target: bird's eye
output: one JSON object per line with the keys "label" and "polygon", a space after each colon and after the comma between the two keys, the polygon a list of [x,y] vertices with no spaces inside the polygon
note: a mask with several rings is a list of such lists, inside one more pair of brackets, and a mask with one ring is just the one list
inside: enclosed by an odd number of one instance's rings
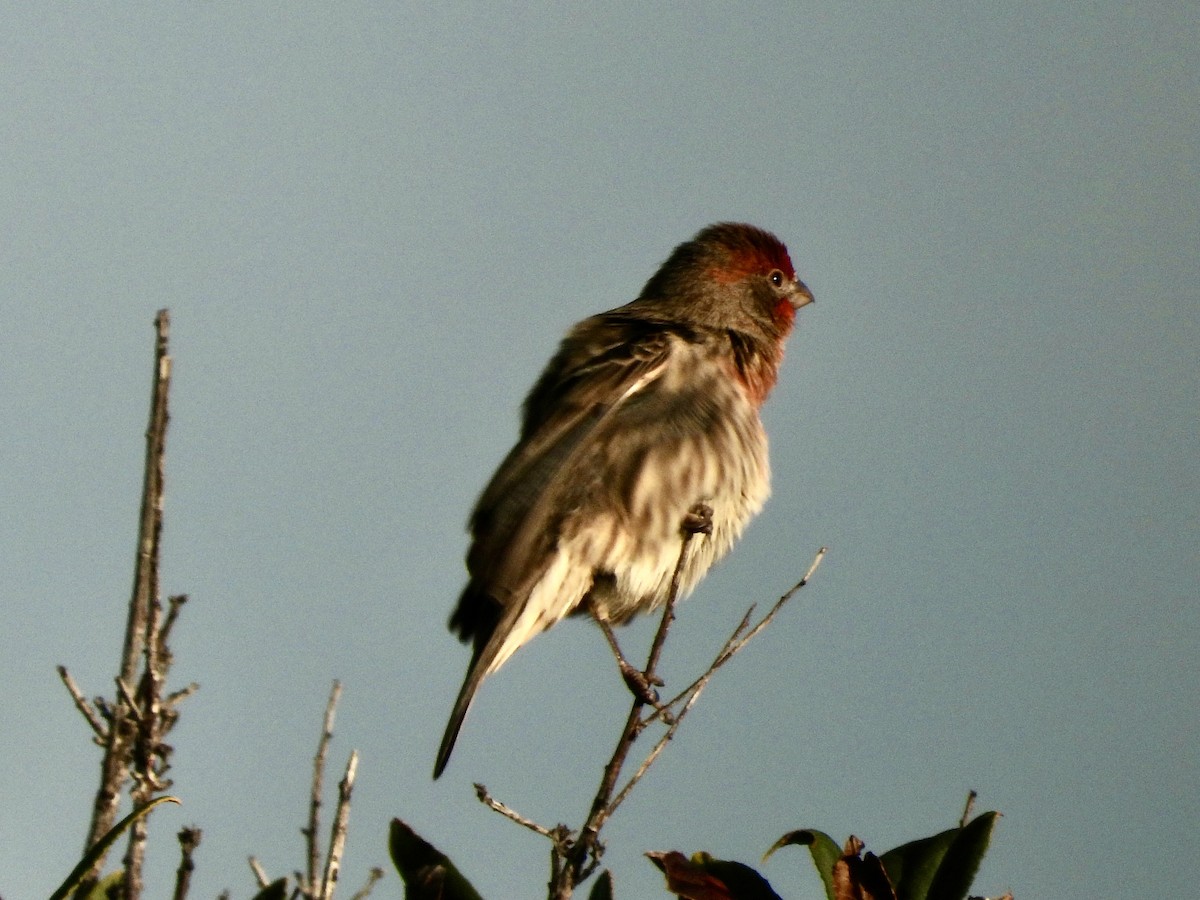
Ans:
{"label": "bird's eye", "polygon": [[784,274],[779,270],[774,270],[768,274],[768,278],[772,285],[776,287],[781,287],[784,282]]}

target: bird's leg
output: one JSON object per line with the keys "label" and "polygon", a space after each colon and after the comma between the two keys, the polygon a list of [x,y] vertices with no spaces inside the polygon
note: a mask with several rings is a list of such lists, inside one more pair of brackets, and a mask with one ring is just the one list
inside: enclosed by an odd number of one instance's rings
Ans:
{"label": "bird's leg", "polygon": [[711,535],[713,527],[713,508],[704,503],[696,503],[685,515],[681,524],[682,530],[687,533]]}
{"label": "bird's leg", "polygon": [[589,602],[590,612],[601,630],[613,653],[624,681],[633,695],[644,703],[655,707],[659,707],[659,697],[653,685],[662,685],[663,681],[656,676],[651,678],[627,660],[620,648],[612,628],[606,617],[599,612],[594,603]]}

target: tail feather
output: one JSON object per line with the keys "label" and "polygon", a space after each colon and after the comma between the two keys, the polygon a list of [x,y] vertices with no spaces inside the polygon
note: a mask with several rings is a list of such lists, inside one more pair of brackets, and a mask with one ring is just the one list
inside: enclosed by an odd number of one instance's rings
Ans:
{"label": "tail feather", "polygon": [[507,611],[488,636],[481,632],[475,634],[475,649],[463,684],[452,710],[436,759],[433,778],[437,779],[444,771],[467,713],[477,692],[485,678],[495,672],[531,635],[528,626],[520,624],[522,607]]}
{"label": "tail feather", "polygon": [[479,665],[479,654],[475,654],[465,679],[454,705],[437,754],[433,775],[434,780],[439,778],[445,769],[468,710],[486,674],[486,667]]}
{"label": "tail feather", "polygon": [[484,679],[499,669],[515,652],[535,635],[565,617],[581,600],[591,583],[587,570],[575,565],[567,554],[560,553],[531,573],[517,590],[510,593],[507,603],[501,604],[471,583],[465,591],[450,625],[464,638],[474,638],[474,651],[467,674],[452,711],[435,761],[434,778],[438,778],[444,770],[473,699]]}

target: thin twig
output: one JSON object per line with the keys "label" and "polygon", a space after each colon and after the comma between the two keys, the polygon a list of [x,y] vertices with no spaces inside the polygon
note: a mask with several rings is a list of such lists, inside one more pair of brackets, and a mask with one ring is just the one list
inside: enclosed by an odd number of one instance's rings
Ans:
{"label": "thin twig", "polygon": [[827,547],[820,547],[809,568],[803,577],[778,599],[766,615],[747,632],[743,634],[750,622],[756,605],[752,605],[713,661],[708,670],[673,698],[663,704],[668,710],[689,696],[702,682],[706,682],[716,670],[724,665],[745,647],[747,643],[755,637],[770,624],[785,604],[801,589],[807,584],[828,551]]}
{"label": "thin twig", "polygon": [[667,728],[634,773],[613,799],[610,804],[610,815],[623,803],[634,787],[641,779],[673,738],[683,719],[694,705],[709,680],[705,678],[696,688],[680,710],[669,723]]}
{"label": "thin twig", "polygon": [[177,620],[182,606],[188,602],[188,595],[183,594],[181,595],[175,595],[168,598],[168,610],[163,624],[160,630],[160,639],[164,647],[169,640],[173,627]]}
{"label": "thin twig", "polygon": [[[603,852],[603,846],[599,839],[599,832],[612,813],[611,798],[628,754],[642,727],[641,712],[646,700],[635,693],[627,719],[612,755],[605,768],[588,816],[579,832],[578,840],[567,849],[565,840],[556,844],[554,853],[566,852],[561,866],[552,866],[554,881],[551,886],[551,896],[556,900],[566,900],[572,896],[573,889],[594,871]],[[674,569],[663,613],[649,652],[647,664],[643,673],[647,682],[653,682],[657,665],[674,613],[683,569],[694,531],[684,528],[682,532],[680,552]]]}
{"label": "thin twig", "polygon": [[71,695],[77,709],[85,718],[93,730],[99,742],[107,740],[108,729],[92,706],[84,696],[76,683],[65,666],[59,665],[57,669],[60,678]]}
{"label": "thin twig", "polygon": [[475,783],[474,787],[478,799],[494,811],[524,827],[553,840],[555,836],[554,830],[546,828],[520,814],[505,804],[491,797],[486,787],[480,783]]}
{"label": "thin twig", "polygon": [[195,867],[193,857],[194,852],[201,842],[202,836],[201,829],[194,827],[184,827],[177,836],[181,849],[181,859],[176,875],[176,880],[173,900],[185,900],[190,886],[191,877]]}
{"label": "thin twig", "polygon": [[356,775],[358,760],[358,752],[352,749],[343,778],[339,784],[339,795],[322,884],[320,895],[321,900],[332,900],[339,876],[341,863],[347,836],[352,792]]}
{"label": "thin twig", "polygon": [[163,706],[174,707],[180,702],[198,691],[200,688],[199,683],[193,682],[183,688],[170,693],[166,697],[163,702]]}
{"label": "thin twig", "polygon": [[959,824],[959,828],[964,828],[968,823],[976,800],[978,795],[976,791],[972,788],[969,792]]}
{"label": "thin twig", "polygon": [[256,880],[259,888],[265,888],[272,882],[258,860],[255,856],[249,856],[248,861]]}
{"label": "thin twig", "polygon": [[320,808],[322,803],[323,783],[326,760],[329,744],[332,738],[337,704],[340,699],[342,688],[340,681],[334,679],[326,707],[321,734],[314,760],[308,824],[301,831],[306,840],[307,850],[307,881],[303,893],[313,897],[319,894],[318,876],[321,870],[318,842]]}
{"label": "thin twig", "polygon": [[118,708],[124,703],[126,713],[133,722],[138,723],[142,722],[142,714],[133,692],[127,683],[123,680],[118,678],[115,682],[119,699],[117,704]]}
{"label": "thin twig", "polygon": [[353,895],[349,900],[364,900],[370,893],[377,882],[383,878],[384,874],[384,869],[377,867],[373,867],[368,874],[367,880],[362,888]]}
{"label": "thin twig", "polygon": [[[658,757],[677,731],[682,720],[696,703],[701,693],[720,667],[726,663],[771,622],[786,602],[806,585],[827,552],[827,548],[821,547],[804,577],[778,600],[764,618],[747,633],[746,629],[751,621],[755,606],[749,608],[710,666],[700,677],[681,693],[663,705],[662,709],[671,710],[682,700],[683,705],[639,767],[617,794],[610,805],[610,813],[620,805]],[[661,711],[657,711],[647,719],[647,724],[661,715]]]}

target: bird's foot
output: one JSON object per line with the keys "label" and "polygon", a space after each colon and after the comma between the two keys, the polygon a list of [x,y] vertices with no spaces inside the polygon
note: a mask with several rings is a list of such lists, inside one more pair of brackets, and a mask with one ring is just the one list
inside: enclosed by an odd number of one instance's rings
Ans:
{"label": "bird's foot", "polygon": [[654,687],[665,684],[662,679],[654,675],[649,676],[622,658],[617,661],[623,678],[627,686],[635,698],[648,705],[659,708],[659,696]]}
{"label": "bird's foot", "polygon": [[700,534],[711,535],[713,528],[713,508],[703,503],[697,503],[685,514],[681,526],[684,533],[691,534]]}

